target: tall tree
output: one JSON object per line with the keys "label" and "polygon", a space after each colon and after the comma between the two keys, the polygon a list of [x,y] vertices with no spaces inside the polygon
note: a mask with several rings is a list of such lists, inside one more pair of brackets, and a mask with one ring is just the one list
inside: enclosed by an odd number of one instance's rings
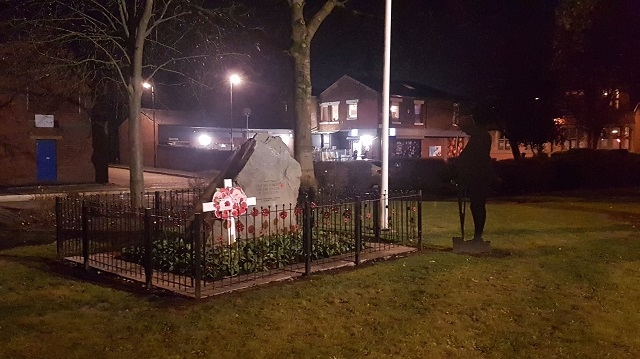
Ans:
{"label": "tall tree", "polygon": [[562,0],[556,11],[556,18],[554,70],[561,80],[567,94],[567,108],[575,118],[579,126],[587,132],[589,147],[596,147],[603,127],[618,122],[623,115],[624,108],[610,104],[620,104],[619,98],[612,98],[620,93],[637,91],[640,80],[640,70],[637,65],[640,60],[640,24],[638,20],[640,13],[637,1],[629,0]]}
{"label": "tall tree", "polygon": [[300,164],[302,169],[301,186],[300,192],[308,194],[313,197],[317,188],[314,172],[311,133],[311,96],[312,92],[310,58],[311,42],[318,29],[327,16],[338,6],[343,6],[345,1],[333,0],[326,0],[323,4],[308,21],[305,15],[306,0],[288,0],[291,11],[291,36],[292,42],[289,52],[293,59],[294,65],[294,135],[294,156]]}
{"label": "tall tree", "polygon": [[189,66],[208,66],[207,60],[216,55],[215,45],[219,43],[220,29],[219,22],[226,17],[222,9],[209,9],[204,7],[205,1],[191,0],[10,0],[15,3],[13,29],[20,39],[53,47],[60,46],[69,49],[75,58],[72,62],[67,58],[57,58],[65,65],[84,69],[85,73],[90,73],[95,87],[107,82],[115,82],[126,95],[129,125],[130,169],[130,184],[132,205],[136,207],[140,204],[140,195],[144,190],[140,112],[144,81],[151,79],[163,72],[170,74],[185,74]]}

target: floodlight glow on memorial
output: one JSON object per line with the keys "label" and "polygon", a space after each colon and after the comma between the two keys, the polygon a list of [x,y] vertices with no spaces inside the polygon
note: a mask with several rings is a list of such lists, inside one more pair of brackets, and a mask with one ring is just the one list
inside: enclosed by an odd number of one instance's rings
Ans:
{"label": "floodlight glow on memorial", "polygon": [[198,138],[198,143],[202,146],[208,146],[211,144],[212,140],[210,136],[206,134],[201,134]]}
{"label": "floodlight glow on memorial", "polygon": [[360,141],[361,140],[363,146],[371,146],[373,142],[373,136],[369,135],[364,135],[360,137]]}

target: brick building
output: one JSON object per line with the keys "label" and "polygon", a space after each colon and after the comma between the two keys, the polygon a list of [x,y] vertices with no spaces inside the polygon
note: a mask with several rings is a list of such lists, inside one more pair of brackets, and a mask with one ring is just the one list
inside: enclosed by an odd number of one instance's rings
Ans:
{"label": "brick building", "polygon": [[[28,49],[23,45],[3,45],[0,49],[0,65],[3,69],[3,75],[0,81],[0,148],[0,186],[18,186],[22,185],[90,183],[96,181],[96,171],[92,161],[93,147],[91,118],[89,113],[90,101],[78,91],[67,83],[72,81],[62,75],[47,71],[42,64],[34,63],[35,57],[29,55]],[[34,74],[31,69],[39,69],[40,73]]]}
{"label": "brick building", "polygon": [[[367,79],[355,78],[345,75],[319,94],[317,98],[318,113],[312,114],[313,145],[316,152],[316,160],[345,160],[353,158],[354,151],[358,153],[358,158],[378,159],[380,155],[380,132],[382,117],[382,81]],[[459,114],[459,104],[453,97],[443,92],[418,83],[395,81],[390,83],[390,153],[391,157],[436,158],[446,158],[456,156],[463,147],[466,135],[455,126],[456,118]]]}

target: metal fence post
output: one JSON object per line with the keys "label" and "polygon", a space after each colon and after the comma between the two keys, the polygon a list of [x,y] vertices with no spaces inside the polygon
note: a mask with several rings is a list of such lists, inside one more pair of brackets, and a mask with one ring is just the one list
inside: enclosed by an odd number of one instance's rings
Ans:
{"label": "metal fence post", "polygon": [[160,191],[155,191],[154,194],[154,212],[156,216],[160,215],[161,211],[161,207],[160,209],[161,203]]}
{"label": "metal fence post", "polygon": [[418,238],[418,249],[421,250],[423,249],[422,244],[422,237],[423,233],[422,228],[422,223],[423,219],[422,218],[422,190],[419,190],[418,195],[418,208],[417,212]]}
{"label": "metal fence post", "polygon": [[84,266],[84,269],[87,270],[89,269],[89,237],[88,208],[83,201],[82,206],[82,215],[81,219],[82,225],[82,250]]}
{"label": "metal fence post", "polygon": [[197,213],[195,216],[193,228],[193,236],[194,242],[191,250],[195,250],[194,255],[194,280],[195,298],[200,300],[201,296],[202,265],[202,230],[201,232],[203,218],[201,213]]}
{"label": "metal fence post", "polygon": [[355,212],[354,210],[355,222],[355,264],[358,265],[360,264],[360,256],[362,245],[362,203],[360,197],[356,196],[355,199]]}
{"label": "metal fence post", "polygon": [[152,285],[153,267],[153,256],[152,249],[153,251],[152,234],[151,223],[152,217],[150,208],[145,208],[144,213],[144,229],[143,233],[144,249],[144,260],[145,282],[147,289],[151,289]]}
{"label": "metal fence post", "polygon": [[62,235],[62,201],[60,197],[56,197],[55,203],[56,227],[56,243],[57,257],[60,258],[62,257],[62,240],[63,242]]}
{"label": "metal fence post", "polygon": [[378,243],[380,242],[380,234],[381,230],[380,225],[380,217],[379,213],[380,205],[380,199],[376,199],[378,200],[373,201],[373,222],[374,234],[375,242]]}
{"label": "metal fence post", "polygon": [[305,261],[305,276],[309,276],[311,273],[311,265],[312,243],[312,210],[310,205],[308,201],[305,201],[304,207],[303,230],[303,249]]}

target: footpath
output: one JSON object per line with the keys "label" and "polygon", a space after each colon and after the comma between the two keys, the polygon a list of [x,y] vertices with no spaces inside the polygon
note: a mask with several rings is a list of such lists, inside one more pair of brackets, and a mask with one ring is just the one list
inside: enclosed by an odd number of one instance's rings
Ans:
{"label": "footpath", "polygon": [[[0,203],[15,202],[25,202],[40,199],[53,198],[59,196],[65,196],[69,194],[81,194],[85,195],[98,194],[117,194],[129,191],[128,178],[124,181],[114,181],[110,178],[110,183],[57,184],[43,185],[0,187]],[[197,173],[161,168],[146,167],[142,169],[146,173],[158,174],[176,177],[191,178],[196,178],[200,177]],[[115,165],[109,165],[110,168],[129,170],[129,166]],[[152,187],[153,183],[144,183]]]}

